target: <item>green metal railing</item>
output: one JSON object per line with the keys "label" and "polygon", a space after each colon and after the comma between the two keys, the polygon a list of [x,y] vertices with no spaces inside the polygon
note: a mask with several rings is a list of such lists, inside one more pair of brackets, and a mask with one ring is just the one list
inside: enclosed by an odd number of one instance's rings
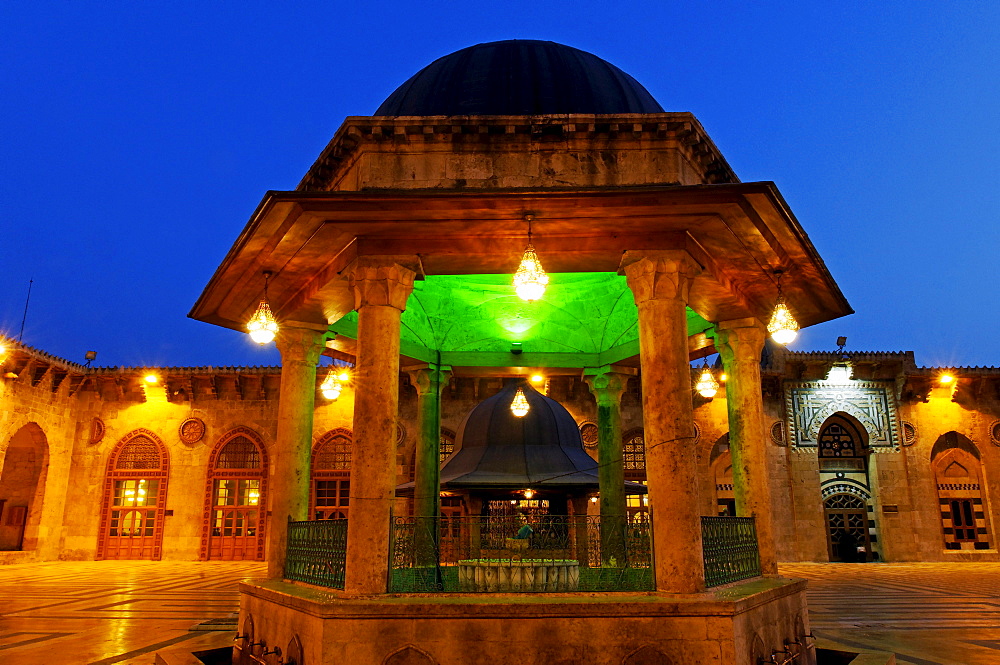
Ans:
{"label": "green metal railing", "polygon": [[720,516],[718,517],[702,517],[703,558],[706,586],[712,587],[754,577],[761,575],[761,571],[754,517],[738,517]]}
{"label": "green metal railing", "polygon": [[654,590],[650,550],[650,525],[648,521],[629,522],[591,517],[536,515],[525,520],[514,517],[456,517],[428,518],[398,517],[393,520],[389,592],[569,592]]}
{"label": "green metal railing", "polygon": [[347,532],[347,519],[288,522],[288,537],[284,578],[343,590],[346,564]]}

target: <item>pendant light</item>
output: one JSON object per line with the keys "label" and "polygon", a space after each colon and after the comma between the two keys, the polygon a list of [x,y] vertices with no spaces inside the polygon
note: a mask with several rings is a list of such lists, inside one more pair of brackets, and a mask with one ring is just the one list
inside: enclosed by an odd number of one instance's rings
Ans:
{"label": "pendant light", "polygon": [[256,310],[246,326],[252,340],[257,343],[263,345],[273,341],[278,330],[278,324],[271,311],[268,300],[267,293],[268,281],[272,273],[269,271],[264,271],[264,295]]}
{"label": "pendant light", "polygon": [[710,399],[714,398],[719,388],[719,384],[714,377],[706,361],[701,369],[701,373],[695,385],[695,390],[703,397]]}
{"label": "pendant light", "polygon": [[515,291],[520,298],[528,302],[539,300],[544,294],[549,278],[545,272],[539,260],[532,244],[531,223],[534,215],[527,214],[524,218],[528,223],[528,243],[518,268],[513,277],[513,283]]}
{"label": "pendant light", "polygon": [[784,345],[791,343],[796,337],[799,329],[799,325],[790,310],[782,293],[781,282],[783,271],[778,270],[773,273],[777,276],[778,298],[767,327],[768,331],[775,342]]}
{"label": "pendant light", "polygon": [[518,388],[510,407],[513,414],[517,417],[523,417],[529,412],[530,408],[524,392],[522,388]]}

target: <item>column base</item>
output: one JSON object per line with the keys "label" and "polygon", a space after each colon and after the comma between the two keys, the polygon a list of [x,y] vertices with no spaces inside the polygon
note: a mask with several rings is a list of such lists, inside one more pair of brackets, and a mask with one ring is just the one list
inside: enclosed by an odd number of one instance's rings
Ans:
{"label": "column base", "polygon": [[[761,578],[697,594],[629,593],[585,594],[418,594],[352,597],[338,591],[276,580],[241,585],[240,633],[244,633],[247,617],[252,617],[255,641],[284,648],[297,636],[302,645],[304,661],[312,665],[348,662],[354,665],[416,664],[439,665],[544,665],[585,662],[600,665],[640,665],[663,662],[729,665],[755,665],[790,642],[811,643],[804,580]],[[798,664],[816,664],[814,648],[803,648]]]}

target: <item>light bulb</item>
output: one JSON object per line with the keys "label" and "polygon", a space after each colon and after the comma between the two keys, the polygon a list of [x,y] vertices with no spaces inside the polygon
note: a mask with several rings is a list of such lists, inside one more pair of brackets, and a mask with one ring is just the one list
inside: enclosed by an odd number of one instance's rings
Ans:
{"label": "light bulb", "polygon": [[701,396],[709,399],[714,398],[719,388],[719,384],[713,376],[709,367],[705,365],[696,383],[695,388]]}

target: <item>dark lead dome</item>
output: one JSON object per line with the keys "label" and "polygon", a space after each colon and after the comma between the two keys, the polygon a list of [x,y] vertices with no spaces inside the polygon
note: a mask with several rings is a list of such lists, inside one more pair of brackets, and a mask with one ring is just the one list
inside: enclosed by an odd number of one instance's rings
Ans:
{"label": "dark lead dome", "polygon": [[471,46],[436,60],[418,72],[393,92],[375,112],[375,116],[610,114],[636,113],[662,113],[663,109],[644,87],[628,74],[593,54],[549,41],[523,40],[508,40]]}

